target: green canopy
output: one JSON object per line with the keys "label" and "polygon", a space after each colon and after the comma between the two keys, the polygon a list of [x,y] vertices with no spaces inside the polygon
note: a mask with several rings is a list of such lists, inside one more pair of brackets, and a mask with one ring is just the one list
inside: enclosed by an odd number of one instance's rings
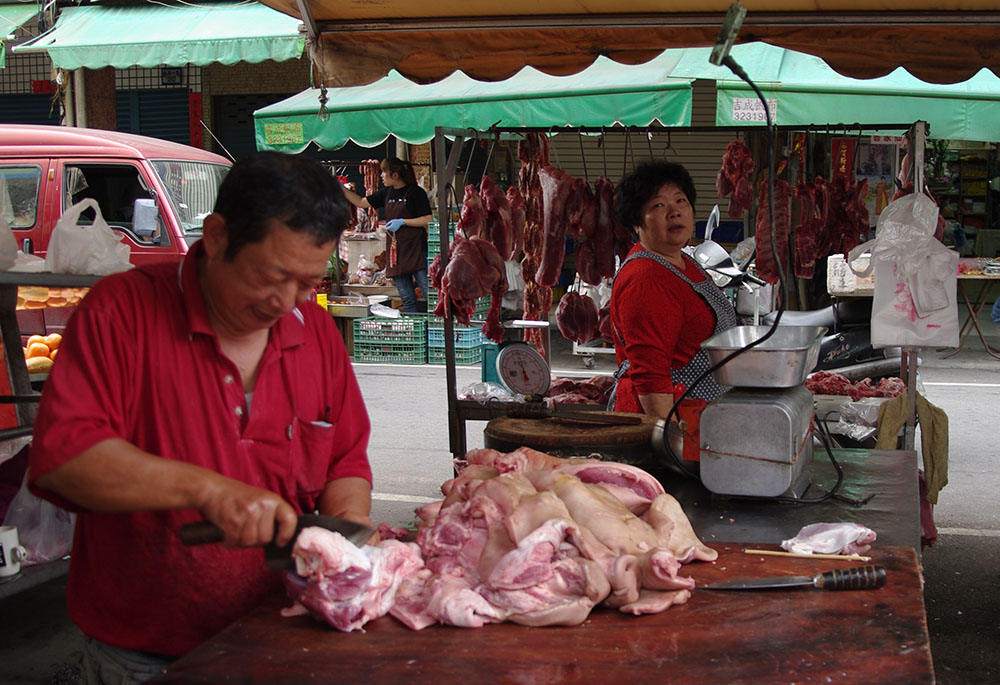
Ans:
{"label": "green canopy", "polygon": [[[950,85],[930,84],[916,78],[900,67],[885,77],[864,80],[845,77],[832,70],[820,58],[760,43],[735,46],[731,54],[759,87],[768,101],[775,124],[796,126],[845,124],[848,129],[851,124],[910,123],[920,120],[929,122],[931,138],[977,141],[1000,141],[1000,78],[985,68],[967,81]],[[709,47],[685,50],[671,76],[715,80],[717,88],[716,124],[722,126],[749,126],[764,125],[763,107],[750,86],[723,67],[714,67],[708,61]]]}
{"label": "green canopy", "polygon": [[418,86],[395,72],[370,85],[328,90],[324,118],[320,117],[319,89],[311,89],[254,112],[257,148],[297,153],[312,142],[325,149],[337,149],[350,140],[367,147],[375,146],[391,135],[414,145],[432,140],[435,126],[488,130],[492,125],[519,127],[611,126],[617,123],[643,127],[657,120],[665,126],[690,126],[691,116],[691,80],[669,78],[678,56],[665,54],[641,66],[624,66],[602,57],[578,75],[554,77],[527,66],[511,78],[500,82],[480,82],[457,71],[438,83]]}
{"label": "green canopy", "polygon": [[305,41],[298,30],[299,20],[260,4],[253,2],[230,5],[147,4],[138,6],[112,6],[92,5],[63,8],[53,29],[30,41],[14,48],[16,52],[47,51],[55,66],[66,70],[99,69],[109,66],[121,69],[132,67],[181,66],[189,63],[202,66],[215,62],[229,65],[242,62],[282,61],[301,57]]}
{"label": "green canopy", "polygon": [[15,4],[0,4],[0,68],[5,67],[5,59],[6,51],[4,42],[7,37],[40,12],[40,5],[35,3],[19,3]]}

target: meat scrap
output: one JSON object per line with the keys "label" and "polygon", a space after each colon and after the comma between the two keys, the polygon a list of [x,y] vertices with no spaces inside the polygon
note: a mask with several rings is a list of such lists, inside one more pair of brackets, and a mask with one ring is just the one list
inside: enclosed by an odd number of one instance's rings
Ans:
{"label": "meat scrap", "polygon": [[802,554],[865,554],[871,549],[871,545],[877,538],[875,531],[856,523],[844,522],[840,523],[817,523],[804,526],[796,536],[781,543],[781,547],[787,551]]}
{"label": "meat scrap", "polygon": [[560,331],[566,339],[582,344],[594,339],[598,336],[599,313],[597,305],[592,298],[575,291],[568,291],[562,297],[556,310],[556,321]]}
{"label": "meat scrap", "polygon": [[906,391],[905,381],[897,377],[888,377],[880,379],[873,387],[871,378],[865,378],[853,383],[847,378],[841,374],[824,371],[818,371],[808,376],[804,384],[806,389],[814,394],[835,395],[848,395],[853,402],[866,397],[894,398]]}
{"label": "meat scrap", "polygon": [[523,447],[508,454],[489,449],[471,450],[460,464],[460,475],[442,485],[445,501],[421,507],[417,544],[391,540],[359,550],[332,531],[308,528],[295,543],[297,574],[286,574],[287,593],[316,617],[342,630],[358,630],[369,620],[389,613],[415,631],[439,622],[464,628],[505,621],[531,626],[580,625],[598,603],[631,614],[659,612],[688,600],[695,581],[680,574],[682,564],[697,560],[714,561],[718,554],[700,542],[678,504],[651,475],[635,467],[592,459],[563,459]]}
{"label": "meat scrap", "polygon": [[491,303],[483,329],[484,335],[499,343],[504,333],[499,320],[499,314],[503,295],[507,287],[505,266],[497,250],[490,242],[478,237],[464,239],[459,236],[451,245],[449,258],[445,268],[441,270],[441,255],[437,255],[429,270],[432,285],[439,290],[439,301],[434,313],[438,317],[454,317],[459,323],[468,324],[478,298],[487,293],[491,293]]}

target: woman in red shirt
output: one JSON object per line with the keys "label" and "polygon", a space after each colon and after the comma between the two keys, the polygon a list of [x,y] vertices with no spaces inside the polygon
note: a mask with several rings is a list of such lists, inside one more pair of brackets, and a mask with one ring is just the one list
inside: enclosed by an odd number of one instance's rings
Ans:
{"label": "woman in red shirt", "polygon": [[[610,408],[618,411],[644,413],[667,418],[676,398],[709,367],[707,355],[699,346],[707,337],[738,324],[736,314],[727,298],[695,261],[681,251],[693,236],[695,191],[691,177],[682,165],[668,162],[652,162],[640,165],[618,185],[614,207],[619,220],[636,231],[639,240],[621,266],[614,280],[610,309],[619,366]],[[710,402],[729,389],[708,376],[694,388],[689,396]]]}

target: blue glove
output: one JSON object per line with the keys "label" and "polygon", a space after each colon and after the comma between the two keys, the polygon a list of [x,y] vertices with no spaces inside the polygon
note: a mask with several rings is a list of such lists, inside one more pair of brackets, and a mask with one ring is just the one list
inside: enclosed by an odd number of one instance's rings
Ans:
{"label": "blue glove", "polygon": [[397,231],[404,226],[404,219],[398,218],[396,219],[392,219],[387,221],[385,227],[387,231],[393,233]]}

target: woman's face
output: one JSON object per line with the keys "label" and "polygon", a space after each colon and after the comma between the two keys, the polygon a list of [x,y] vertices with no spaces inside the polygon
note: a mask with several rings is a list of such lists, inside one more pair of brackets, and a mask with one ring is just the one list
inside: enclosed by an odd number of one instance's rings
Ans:
{"label": "woman's face", "polygon": [[382,170],[382,181],[385,186],[393,188],[400,188],[405,185],[400,178],[399,174],[386,170]]}
{"label": "woman's face", "polygon": [[668,182],[661,187],[642,207],[642,225],[635,227],[644,246],[657,252],[668,254],[676,254],[689,242],[694,230],[693,208],[683,190],[677,184]]}

